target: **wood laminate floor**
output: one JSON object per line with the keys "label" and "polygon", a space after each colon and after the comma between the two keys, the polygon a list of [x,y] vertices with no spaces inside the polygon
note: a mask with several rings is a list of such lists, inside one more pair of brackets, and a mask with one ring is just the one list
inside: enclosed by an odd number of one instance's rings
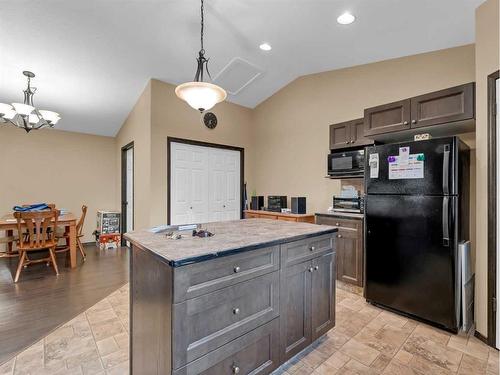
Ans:
{"label": "wood laminate floor", "polygon": [[0,364],[13,357],[19,352],[41,339],[58,327],[80,314],[128,282],[128,260],[129,250],[125,247],[116,249],[100,250],[95,245],[86,245],[87,261],[83,262],[79,255],[77,268],[72,270],[66,266],[66,254],[58,254],[58,262],[60,275],[56,277],[52,268],[42,264],[36,264],[24,269],[18,283],[14,285],[13,278],[17,264],[18,258],[0,259]]}

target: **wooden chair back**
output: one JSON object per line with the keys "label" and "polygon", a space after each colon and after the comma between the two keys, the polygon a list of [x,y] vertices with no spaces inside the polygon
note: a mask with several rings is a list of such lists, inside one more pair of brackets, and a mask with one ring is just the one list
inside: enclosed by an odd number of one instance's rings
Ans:
{"label": "wooden chair back", "polygon": [[[50,243],[56,241],[56,230],[58,223],[59,211],[54,209],[50,209],[52,210],[29,212],[15,212],[14,215],[17,221],[18,233],[24,233],[24,240],[19,240],[19,249],[43,249]],[[27,229],[24,232],[23,228],[23,223]]]}
{"label": "wooden chair back", "polygon": [[83,227],[86,215],[87,210],[87,206],[86,205],[82,205],[82,214],[76,226],[76,231],[78,236],[81,236],[83,231]]}

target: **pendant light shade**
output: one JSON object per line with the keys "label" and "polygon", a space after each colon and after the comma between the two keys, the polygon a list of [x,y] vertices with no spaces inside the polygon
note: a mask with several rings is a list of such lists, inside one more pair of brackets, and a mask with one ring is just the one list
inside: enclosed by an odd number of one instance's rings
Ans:
{"label": "pendant light shade", "polygon": [[200,111],[201,112],[209,110],[217,104],[225,100],[227,96],[226,91],[217,85],[205,82],[187,82],[176,87],[175,92],[178,97],[188,103],[192,108]]}
{"label": "pendant light shade", "polygon": [[208,69],[208,58],[205,57],[204,40],[204,0],[201,0],[201,33],[200,38],[201,44],[201,48],[198,54],[197,63],[197,70],[193,81],[184,83],[176,87],[175,92],[177,97],[185,101],[193,108],[201,112],[209,110],[217,104],[225,100],[227,96],[226,90],[212,83],[204,82],[204,78],[205,70],[210,79],[211,79]]}

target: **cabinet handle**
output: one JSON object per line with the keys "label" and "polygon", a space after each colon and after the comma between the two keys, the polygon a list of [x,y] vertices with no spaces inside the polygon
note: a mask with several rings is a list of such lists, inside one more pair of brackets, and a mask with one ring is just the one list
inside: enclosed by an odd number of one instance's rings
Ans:
{"label": "cabinet handle", "polygon": [[309,272],[313,272],[313,268],[312,267],[308,269]]}
{"label": "cabinet handle", "polygon": [[239,266],[235,266],[237,267],[234,267],[234,273],[238,273],[240,271],[240,267]]}
{"label": "cabinet handle", "polygon": [[315,246],[311,246],[310,249],[310,251],[314,251],[315,250]]}
{"label": "cabinet handle", "polygon": [[232,310],[234,315],[238,315],[240,313],[240,309],[238,308],[233,308],[233,310]]}
{"label": "cabinet handle", "polygon": [[338,221],[337,223],[335,223],[336,226],[340,226],[339,225]]}
{"label": "cabinet handle", "polygon": [[239,374],[240,370],[240,368],[238,366],[234,365],[232,367],[232,373],[235,374]]}
{"label": "cabinet handle", "polygon": [[342,235],[340,234],[337,235],[338,238],[342,238]]}
{"label": "cabinet handle", "polygon": [[353,140],[351,140],[350,143],[352,144],[356,141]]}
{"label": "cabinet handle", "polygon": [[412,119],[412,124],[416,124],[417,122],[418,121],[414,119],[413,121]]}
{"label": "cabinet handle", "polygon": [[319,266],[315,266],[314,269],[315,270],[317,271],[319,268]]}
{"label": "cabinet handle", "polygon": [[408,125],[408,121],[404,121],[403,123],[404,125]]}
{"label": "cabinet handle", "polygon": [[346,141],[345,144],[349,144],[349,141]]}

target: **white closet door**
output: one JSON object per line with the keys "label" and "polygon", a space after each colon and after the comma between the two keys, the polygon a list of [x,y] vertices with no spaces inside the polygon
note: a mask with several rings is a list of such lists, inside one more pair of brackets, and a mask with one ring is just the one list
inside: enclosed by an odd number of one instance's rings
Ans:
{"label": "white closet door", "polygon": [[170,158],[171,182],[170,186],[171,216],[171,224],[186,224],[230,220],[236,220],[240,218],[241,197],[240,186],[240,153],[236,151],[191,145],[172,142]]}
{"label": "white closet door", "polygon": [[202,147],[195,146],[176,143],[171,143],[171,150],[171,224],[186,224],[203,222],[208,220],[208,188],[207,184],[208,174],[207,150]]}
{"label": "white closet door", "polygon": [[225,211],[224,220],[235,220],[240,219],[241,196],[240,185],[240,153],[235,151],[227,151],[225,157],[226,183],[226,194]]}
{"label": "white closet door", "polygon": [[209,221],[221,221],[225,220],[226,183],[225,156],[223,150],[213,148],[209,150]]}

